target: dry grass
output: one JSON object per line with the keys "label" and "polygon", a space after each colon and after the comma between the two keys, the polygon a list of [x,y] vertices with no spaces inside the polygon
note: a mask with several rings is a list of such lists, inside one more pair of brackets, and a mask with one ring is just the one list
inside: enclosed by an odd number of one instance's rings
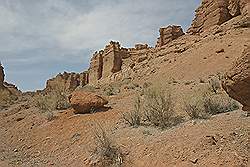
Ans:
{"label": "dry grass", "polygon": [[47,94],[40,94],[35,97],[35,102],[37,107],[43,111],[47,111],[60,110],[66,109],[70,107],[70,106],[67,95],[63,92],[59,91],[55,91]]}
{"label": "dry grass", "polygon": [[207,119],[211,117],[213,115],[224,113],[232,111],[239,109],[239,105],[236,101],[229,97],[225,94],[217,94],[214,92],[203,92],[203,93],[195,95],[195,96],[189,98],[189,100],[185,102],[185,104],[184,108],[186,112],[190,117],[192,119]]}
{"label": "dry grass", "polygon": [[218,92],[222,90],[221,84],[219,79],[215,77],[214,77],[209,80],[209,84],[211,91],[217,94]]}
{"label": "dry grass", "polygon": [[172,100],[171,95],[169,92],[165,93],[166,92],[162,89],[158,88],[150,88],[146,91],[144,99],[144,114],[148,122],[149,122],[155,126],[160,127],[164,129],[165,128],[172,126],[173,122],[172,122],[174,117],[173,104]]}
{"label": "dry grass", "polygon": [[139,127],[141,125],[142,119],[142,111],[141,113],[142,105],[141,100],[139,96],[138,96],[135,101],[134,108],[135,109],[129,112],[123,113],[123,119],[131,126],[135,127]]}
{"label": "dry grass", "polygon": [[[111,136],[98,124],[95,128],[94,133],[96,148],[95,147],[94,153],[96,156],[98,160],[98,164],[101,166],[110,167],[117,167],[121,166],[122,162],[122,156],[120,148],[119,148],[111,138]],[[95,163],[94,165],[96,165]]]}

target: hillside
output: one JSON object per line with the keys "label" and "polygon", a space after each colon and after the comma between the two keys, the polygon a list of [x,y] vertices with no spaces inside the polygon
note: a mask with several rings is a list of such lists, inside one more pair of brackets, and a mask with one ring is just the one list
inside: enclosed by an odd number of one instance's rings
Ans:
{"label": "hillside", "polygon": [[[0,111],[0,166],[6,167],[13,166],[70,166],[74,167],[89,166],[159,167],[172,166],[216,166],[234,166],[245,167],[249,166],[249,127],[250,123],[249,114],[250,103],[249,94],[250,83],[249,74],[250,61],[249,57],[250,39],[249,0],[203,0],[200,7],[196,11],[196,15],[188,32],[184,33],[180,26],[172,25],[160,28],[158,41],[153,48],[145,44],[135,44],[135,48],[123,48],[119,42],[111,41],[104,49],[94,53],[88,70],[81,73],[62,73],[47,81],[46,88],[41,91],[21,93],[14,87],[4,82],[4,73],[2,67],[0,73],[1,106]],[[136,110],[136,106],[142,104],[135,100],[140,99],[146,107],[153,102],[146,93],[155,87],[160,90],[159,94],[171,101],[171,116],[170,125],[160,126],[162,116],[158,116],[158,124],[151,123],[147,115],[140,120],[140,125],[133,127],[123,118],[128,114]],[[194,117],[187,111],[190,100],[201,100],[208,97],[213,103],[223,106],[208,116],[202,110]],[[109,102],[94,108],[82,111],[86,105],[96,105],[101,102],[99,98],[104,98]],[[103,157],[101,148],[108,144],[112,145],[108,151],[114,153],[110,156]],[[86,92],[91,92],[88,98],[84,98]],[[100,145],[100,138],[106,145]],[[198,108],[200,104],[196,103],[193,107]],[[79,91],[83,94],[73,93]],[[234,101],[232,97],[240,102]],[[166,94],[170,94],[169,99]],[[83,114],[79,114],[79,109]]]}

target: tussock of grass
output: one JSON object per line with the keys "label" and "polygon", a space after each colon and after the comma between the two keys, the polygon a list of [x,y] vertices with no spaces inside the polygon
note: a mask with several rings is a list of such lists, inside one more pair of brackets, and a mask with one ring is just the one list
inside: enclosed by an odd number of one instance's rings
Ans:
{"label": "tussock of grass", "polygon": [[118,147],[107,132],[107,131],[102,128],[101,125],[98,124],[95,128],[94,135],[96,147],[94,151],[94,155],[97,157],[99,165],[102,166],[113,167],[117,167],[121,166],[122,162],[122,156],[120,148]]}

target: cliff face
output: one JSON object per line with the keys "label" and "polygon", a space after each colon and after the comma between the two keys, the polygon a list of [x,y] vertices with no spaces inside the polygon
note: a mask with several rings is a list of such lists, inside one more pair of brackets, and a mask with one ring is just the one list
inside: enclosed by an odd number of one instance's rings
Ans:
{"label": "cliff face", "polygon": [[248,17],[249,13],[249,0],[203,0],[201,6],[195,11],[196,13],[195,19],[193,21],[191,26],[188,31],[188,33],[194,34],[203,32],[207,30],[211,27],[215,25],[220,25],[234,17],[239,16],[239,15],[246,16]]}
{"label": "cliff face", "polygon": [[244,105],[243,109],[250,111],[250,47],[248,47],[248,48],[244,50],[241,57],[238,59],[237,60],[232,67],[227,73],[227,79],[224,81],[223,86],[224,88],[231,97],[237,100],[243,104]]}
{"label": "cliff face", "polygon": [[111,41],[108,45],[106,45],[105,49],[95,53],[92,59],[91,60],[90,67],[88,71],[89,75],[89,83],[93,84],[94,83],[103,78],[106,78],[115,73],[120,71],[122,66],[122,59],[125,58],[129,57],[129,54],[128,49],[122,48],[121,47],[119,43],[120,42],[115,42]]}
{"label": "cliff face", "polygon": [[[89,83],[90,84],[106,83],[123,79],[129,77],[129,78],[138,77],[138,74],[144,75],[144,71],[147,74],[151,73],[151,69],[146,65],[149,60],[167,53],[181,54],[191,47],[193,41],[187,42],[175,43],[178,39],[183,40],[180,37],[186,38],[181,26],[172,25],[170,26],[160,28],[159,35],[155,48],[151,48],[146,44],[136,44],[134,48],[125,48],[121,47],[120,43],[112,41],[102,50],[95,52],[90,62],[89,69],[81,74],[69,73],[60,74],[53,79],[48,80],[46,90],[51,90],[57,87],[61,87],[65,90],[66,89],[71,91],[79,86],[83,86]],[[249,12],[249,0],[203,0],[201,6],[196,11],[196,16],[191,26],[188,31],[189,35],[203,32],[216,25],[220,25],[234,17],[241,15],[244,17],[248,17]],[[165,53],[160,51],[165,48]]]}
{"label": "cliff face", "polygon": [[70,73],[64,72],[63,74],[59,74],[54,78],[50,79],[47,81],[45,91],[49,92],[52,91],[56,90],[67,91],[71,91],[75,90],[78,86],[83,86],[87,84],[88,82],[88,77],[86,72],[80,73],[81,74],[75,73]]}
{"label": "cliff face", "polygon": [[184,35],[184,33],[181,27],[182,26],[178,26],[172,25],[173,26],[163,27],[165,28],[160,28],[159,33],[160,31],[160,37],[159,37],[157,42],[156,47],[160,47],[163,46],[172,41],[183,35]]}
{"label": "cliff face", "polygon": [[4,78],[5,74],[4,76],[4,70],[2,69],[4,69],[1,64],[0,62],[0,88],[3,87]]}

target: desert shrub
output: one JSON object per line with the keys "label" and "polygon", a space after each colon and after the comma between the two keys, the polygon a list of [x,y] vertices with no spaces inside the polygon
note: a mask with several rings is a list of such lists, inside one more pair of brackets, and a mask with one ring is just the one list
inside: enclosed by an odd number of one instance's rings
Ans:
{"label": "desert shrub", "polygon": [[217,94],[222,88],[221,87],[220,80],[217,78],[212,78],[209,80],[209,84],[211,91]]}
{"label": "desert shrub", "polygon": [[239,109],[239,106],[237,102],[231,98],[225,95],[220,95],[218,96],[209,94],[205,94],[203,98],[204,100],[204,108],[205,112],[209,114],[214,115],[222,113],[224,113],[232,111]]}
{"label": "desert shrub", "polygon": [[62,92],[58,90],[56,90],[47,94],[43,94],[41,93],[35,97],[34,96],[35,100],[36,107],[37,107],[41,110],[47,112],[45,111],[61,110],[66,109],[70,107],[70,102],[69,104],[68,98],[66,94],[67,93]]}
{"label": "desert shrub", "polygon": [[120,148],[117,146],[111,138],[111,136],[100,126],[102,125],[97,125],[94,131],[94,134],[96,147],[94,151],[94,153],[97,157],[102,166],[120,166],[122,162],[122,156]]}
{"label": "desert shrub", "polygon": [[137,97],[135,101],[134,108],[132,111],[124,113],[123,116],[123,118],[130,126],[137,127],[141,125],[142,117],[141,108],[142,110],[142,103],[140,97]]}
{"label": "desert shrub", "polygon": [[226,95],[224,94],[214,94],[210,92],[206,92],[202,94],[194,96],[195,97],[190,98],[188,102],[185,102],[185,106],[184,107],[186,112],[190,117],[192,119],[205,119],[210,118],[211,115],[215,115],[217,114],[224,113],[232,111],[239,109],[239,106],[237,102]]}
{"label": "desert shrub", "polygon": [[116,95],[119,93],[120,93],[120,89],[119,88],[112,85],[107,86],[109,87],[104,88],[104,90],[103,90],[105,95],[109,96]]}
{"label": "desert shrub", "polygon": [[187,102],[185,102],[184,107],[185,112],[188,114],[191,119],[206,119],[210,117],[210,115],[206,113],[204,109],[203,101],[199,96],[194,98],[189,99],[189,101]]}
{"label": "desert shrub", "polygon": [[158,127],[164,128],[172,126],[173,122],[172,122],[174,117],[173,116],[174,112],[173,111],[173,105],[171,95],[168,91],[167,95],[165,95],[165,93],[162,89],[156,88],[151,88],[146,91],[144,99],[144,114],[146,118],[147,121],[154,125]]}

